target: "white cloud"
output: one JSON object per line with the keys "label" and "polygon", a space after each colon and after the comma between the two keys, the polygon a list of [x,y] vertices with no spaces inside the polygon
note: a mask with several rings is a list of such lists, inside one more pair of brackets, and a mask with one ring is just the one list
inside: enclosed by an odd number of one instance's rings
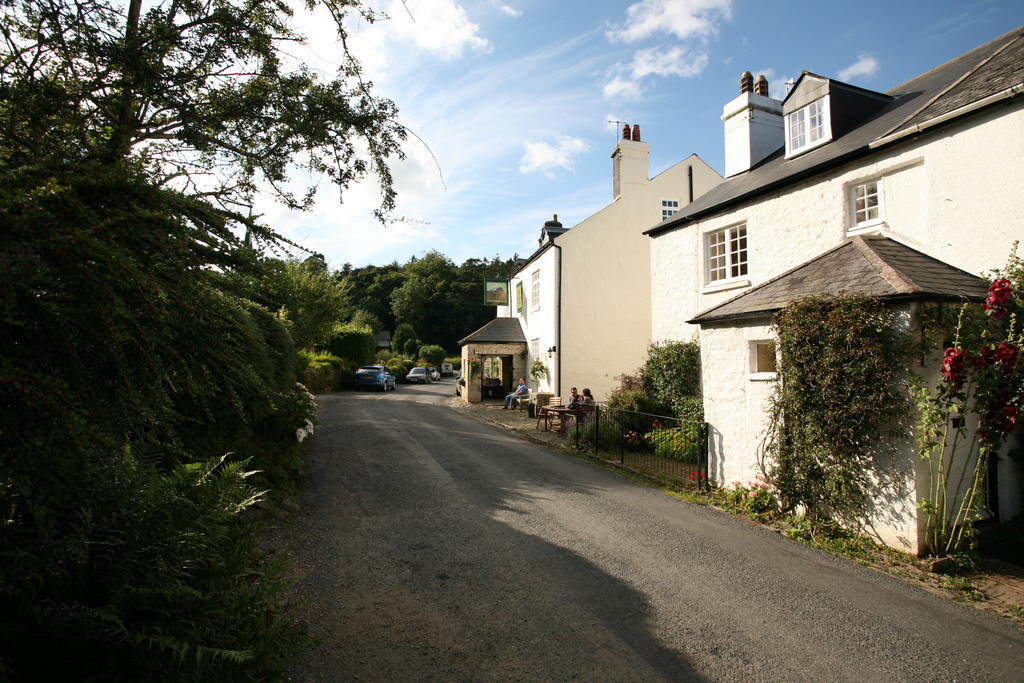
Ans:
{"label": "white cloud", "polygon": [[731,0],[642,0],[628,7],[626,11],[627,19],[623,26],[609,30],[606,34],[609,40],[625,42],[636,42],[660,33],[673,35],[682,40],[695,37],[707,37],[717,32],[716,22],[721,19],[731,19]]}
{"label": "white cloud", "polygon": [[652,74],[661,76],[672,75],[684,77],[690,77],[701,74],[708,64],[708,55],[704,53],[693,54],[680,46],[676,46],[669,49],[663,50],[653,47],[640,50],[635,53],[631,68],[633,78],[640,78]]}
{"label": "white cloud", "polygon": [[500,11],[513,18],[518,18],[522,15],[522,11],[514,8],[508,5],[503,4],[499,2],[495,2],[496,6]]}
{"label": "white cloud", "polygon": [[413,45],[447,61],[459,58],[467,51],[486,53],[492,50],[491,42],[481,35],[479,24],[470,21],[464,8],[453,0],[392,0],[385,11],[389,19],[379,21],[367,30],[358,32],[354,39],[358,46],[357,51],[365,66],[382,68],[386,65],[387,43],[397,43],[405,47]]}
{"label": "white cloud", "polygon": [[587,150],[589,146],[582,139],[565,136],[559,136],[555,145],[544,142],[529,142],[524,145],[525,151],[520,161],[519,170],[523,174],[538,171],[547,172],[557,167],[573,170],[573,157]]}
{"label": "white cloud", "polygon": [[879,71],[880,63],[876,58],[869,54],[861,54],[857,61],[839,72],[838,79],[842,81],[849,81],[861,77],[869,77],[874,75]]}
{"label": "white cloud", "polygon": [[621,76],[617,76],[603,86],[603,95],[607,98],[636,99],[640,97],[642,93],[642,89],[639,83],[634,80],[629,80]]}

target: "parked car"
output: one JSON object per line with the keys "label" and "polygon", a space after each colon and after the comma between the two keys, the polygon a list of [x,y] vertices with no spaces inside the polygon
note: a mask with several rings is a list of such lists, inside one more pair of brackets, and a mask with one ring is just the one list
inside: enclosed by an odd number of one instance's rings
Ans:
{"label": "parked car", "polygon": [[367,366],[362,366],[356,371],[354,379],[355,388],[378,388],[385,392],[396,389],[396,379],[385,366],[377,365],[369,365]]}
{"label": "parked car", "polygon": [[430,384],[432,379],[427,367],[413,367],[406,377],[406,381],[410,383],[417,383]]}
{"label": "parked car", "polygon": [[441,364],[440,371],[441,376],[453,376],[453,364],[446,362]]}
{"label": "parked car", "polygon": [[433,381],[441,381],[441,375],[438,370],[434,367],[427,367]]}

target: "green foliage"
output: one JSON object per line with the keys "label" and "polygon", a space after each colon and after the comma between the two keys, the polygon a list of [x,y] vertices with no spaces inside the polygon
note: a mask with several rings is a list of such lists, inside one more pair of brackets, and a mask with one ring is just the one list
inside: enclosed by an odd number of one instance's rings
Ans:
{"label": "green foliage", "polygon": [[883,456],[892,445],[884,438],[887,431],[898,431],[909,410],[901,379],[906,377],[907,337],[895,328],[895,312],[875,300],[854,295],[836,298],[816,297],[795,301],[775,316],[774,324],[781,350],[780,378],[774,395],[765,452],[766,470],[787,511],[804,504],[810,517],[832,515],[853,521],[862,517],[875,486],[872,480],[885,480]]}
{"label": "green foliage", "polygon": [[549,370],[543,362],[536,358],[531,365],[529,372],[532,379],[536,382],[540,382],[542,379],[546,381],[549,377]]}
{"label": "green foliage", "polygon": [[333,355],[346,359],[352,367],[371,364],[376,360],[376,343],[374,334],[369,327],[358,327],[351,323],[334,326],[327,347],[328,351]]}
{"label": "green foliage", "polygon": [[[294,156],[314,176],[324,175],[343,190],[372,171],[380,180],[383,212],[393,208],[394,196],[387,158],[401,158],[405,129],[397,122],[394,102],[373,95],[354,58],[343,50],[334,56],[340,66],[333,80],[327,81],[302,66],[286,72],[279,46],[303,38],[293,30],[291,12],[280,3],[229,3],[183,2],[149,6],[145,12],[128,13],[129,4],[99,0],[28,0],[5,5],[4,32],[8,38],[3,66],[3,98],[0,104],[0,166],[10,169],[42,163],[78,163],[87,160],[143,172],[150,183],[161,186],[172,179],[224,207],[251,206],[257,182],[290,207],[309,207],[315,186],[297,196],[286,190]],[[345,34],[344,18],[352,12],[372,21],[373,13],[344,0],[320,0],[336,16],[338,32]],[[271,239],[275,236],[245,216],[228,208],[217,211]],[[201,190],[188,180],[202,176]]]}
{"label": "green foliage", "polygon": [[292,332],[296,345],[302,348],[322,348],[328,345],[337,329],[348,316],[350,309],[348,284],[331,277],[322,259],[310,258],[303,261],[291,260],[283,262],[276,268],[267,269],[264,276],[257,285],[262,291],[260,295],[277,302],[292,326]]}
{"label": "green foliage", "polygon": [[671,341],[651,345],[648,350],[648,358],[643,371],[644,382],[656,402],[670,409],[672,415],[688,419],[702,420],[701,380],[700,350],[698,341],[695,339],[689,342]]}
{"label": "green foliage", "polygon": [[[395,329],[392,338],[392,349],[397,353],[405,353],[410,356],[415,354],[415,350],[418,350],[418,338],[414,329],[409,323],[400,323]],[[415,341],[413,352],[406,351],[408,341]]]}
{"label": "green foliage", "polygon": [[397,381],[402,383],[406,383],[406,375],[417,365],[414,361],[403,358],[394,358],[388,361],[387,366],[390,372],[395,376]]}
{"label": "green foliage", "polygon": [[700,463],[700,449],[701,443],[699,423],[684,423],[674,427],[655,427],[644,433],[642,437],[653,449],[655,455],[669,459],[696,464]]}
{"label": "green foliage", "polygon": [[754,481],[744,485],[740,482],[733,482],[731,487],[723,491],[722,498],[726,507],[733,511],[745,514],[756,520],[763,521],[779,515],[779,501],[774,487],[759,477]]}
{"label": "green foliage", "polygon": [[[982,305],[964,304],[959,311],[951,347],[946,349],[940,366],[941,382],[933,389],[919,377],[912,388],[918,411],[916,436],[920,458],[927,464],[929,477],[927,491],[919,503],[926,523],[925,546],[929,552],[943,554],[956,552],[971,543],[975,532],[973,523],[980,515],[990,461],[1013,433],[1021,434],[1023,421],[1019,419],[1024,407],[1024,329],[1024,264],[1017,255],[1015,245],[1005,270],[994,272],[988,298]],[[969,423],[965,417],[973,414],[976,420]]]}
{"label": "green foliage", "polygon": [[418,358],[423,360],[430,366],[439,368],[444,359],[444,349],[436,345],[424,345],[418,348]]}
{"label": "green foliage", "polygon": [[346,360],[329,353],[313,352],[306,350],[301,350],[297,353],[302,360],[299,364],[302,368],[301,383],[314,393],[324,393],[332,391],[341,381],[335,377],[349,365]]}
{"label": "green foliage", "polygon": [[365,327],[370,329],[375,335],[383,329],[384,329],[380,320],[376,315],[364,309],[358,309],[352,315],[349,321],[352,326],[357,327]]}
{"label": "green foliage", "polygon": [[[304,346],[322,343],[324,331],[348,316],[347,285],[328,275],[322,258],[299,262],[259,261],[236,233],[272,247],[288,242],[249,215],[258,183],[290,207],[306,207],[313,196],[286,192],[292,158],[342,188],[372,172],[380,179],[384,212],[395,203],[386,159],[402,157],[397,143],[405,136],[392,102],[372,96],[349,54],[340,53],[338,78],[325,83],[304,67],[286,73],[279,47],[297,38],[285,3],[217,2],[130,3],[28,0],[4,5],[5,52],[0,71],[0,359],[0,673],[16,680],[260,680],[274,678],[270,661],[287,639],[275,574],[255,547],[253,526],[238,517],[268,483],[286,488],[298,473],[294,430],[311,418],[314,405],[307,392],[294,386],[294,339]],[[339,22],[349,11],[364,14],[357,3],[325,0]]]}
{"label": "green foliage", "polygon": [[402,348],[404,355],[411,357],[415,357],[421,344],[420,339],[407,339]]}

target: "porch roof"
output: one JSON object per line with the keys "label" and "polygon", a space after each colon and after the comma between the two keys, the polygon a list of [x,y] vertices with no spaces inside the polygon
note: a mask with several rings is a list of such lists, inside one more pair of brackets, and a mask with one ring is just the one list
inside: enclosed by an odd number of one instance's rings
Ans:
{"label": "porch roof", "polygon": [[818,295],[860,294],[884,299],[983,300],[988,290],[980,278],[889,238],[880,236],[855,236],[833,249],[742,294],[699,314],[688,322],[692,324],[704,324],[729,320],[767,317],[797,299]]}
{"label": "porch roof", "polygon": [[459,347],[469,343],[519,343],[526,344],[527,341],[518,318],[514,317],[497,317],[459,341]]}

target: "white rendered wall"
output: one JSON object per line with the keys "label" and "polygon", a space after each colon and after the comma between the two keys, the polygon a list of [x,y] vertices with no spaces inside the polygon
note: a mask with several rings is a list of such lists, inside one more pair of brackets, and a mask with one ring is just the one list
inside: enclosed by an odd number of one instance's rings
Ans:
{"label": "white rendered wall", "polygon": [[[558,353],[548,356],[547,349],[557,345],[558,290],[559,286],[558,249],[550,246],[515,274],[510,281],[510,306],[497,308],[497,317],[509,316],[519,318],[529,349],[532,339],[539,339],[539,359],[549,368],[549,378],[536,383],[527,373],[526,378],[531,389],[548,392],[553,391],[558,371]],[[540,271],[540,296],[535,303],[532,293],[532,273]],[[524,293],[524,306],[521,312],[516,310],[516,298],[517,286],[521,281]],[[528,371],[535,359],[529,351],[524,365]],[[535,311],[534,303],[540,304]],[[512,380],[518,382],[518,377]]]}
{"label": "white rendered wall", "polygon": [[562,365],[562,394],[567,395],[570,387],[590,388],[598,401],[604,401],[618,384],[616,377],[637,370],[645,362],[651,337],[650,239],[641,233],[661,221],[661,200],[678,199],[682,208],[688,203],[688,166],[693,168],[694,197],[698,197],[721,181],[721,177],[698,157],[692,155],[644,183],[624,184],[622,194],[610,204],[557,238],[555,243],[562,247],[563,263],[562,321],[560,354]]}
{"label": "white rendered wall", "polygon": [[[652,339],[688,339],[694,332],[685,320],[817,256],[848,238],[850,185],[879,177],[884,224],[873,230],[976,275],[1004,265],[1014,240],[1024,241],[1024,219],[1019,206],[1024,187],[1024,109],[1021,105],[999,107],[964,124],[912,141],[779,192],[764,195],[727,212],[651,239]],[[749,273],[746,279],[722,290],[704,286],[704,234],[739,223],[747,225]]]}
{"label": "white rendered wall", "polygon": [[[729,211],[651,239],[652,340],[689,340],[698,329],[684,321],[837,246],[850,235],[849,187],[859,182],[879,178],[883,223],[868,230],[888,236],[949,264],[978,275],[1004,264],[1014,241],[1024,241],[1024,221],[1019,206],[1024,187],[1024,105],[999,106],[972,119],[833,170],[826,175],[761,197]],[[709,326],[700,333],[706,418],[712,426],[712,476],[724,485],[753,476],[763,432],[763,387],[752,386],[735,363],[746,360],[746,345],[751,335],[764,334],[767,328]],[[704,234],[739,223],[747,225],[749,277],[721,288],[705,286]],[[892,546],[916,553],[919,541],[916,523],[909,525],[915,495],[910,494],[877,512],[878,536]],[[1020,466],[1001,463],[1000,483],[1003,520],[1018,512],[1022,475]]]}

